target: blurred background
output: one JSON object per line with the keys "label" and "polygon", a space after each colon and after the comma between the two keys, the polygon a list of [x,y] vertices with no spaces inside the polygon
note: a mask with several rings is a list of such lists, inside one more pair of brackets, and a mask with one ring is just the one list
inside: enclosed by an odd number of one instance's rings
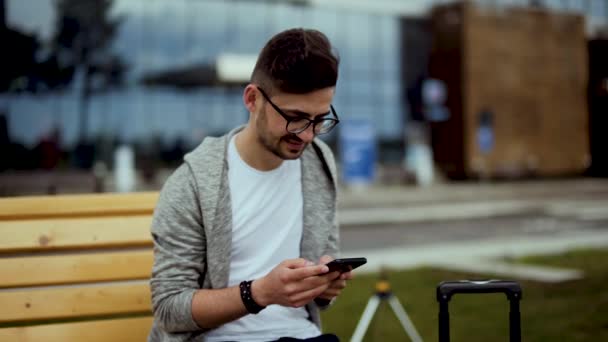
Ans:
{"label": "blurred background", "polygon": [[472,179],[493,180],[565,176],[608,175],[606,156],[604,152],[608,89],[607,50],[608,4],[603,0],[488,1],[454,2],[424,0],[400,1],[334,1],[97,0],[1,0],[0,5],[0,33],[5,51],[2,55],[0,87],[0,195],[149,190],[158,189],[183,156],[208,135],[220,135],[248,119],[240,98],[259,50],[273,34],[290,27],[316,28],[327,34],[341,56],[340,76],[334,105],[343,123],[325,139],[337,154],[343,185],[411,184],[426,185],[441,182]]}
{"label": "blurred background", "polygon": [[[187,153],[207,136],[220,135],[248,120],[241,96],[260,49],[273,34],[291,27],[316,28],[327,34],[342,58],[334,105],[342,123],[323,139],[334,149],[340,172],[339,220],[343,256],[366,256],[369,261],[332,309],[324,314],[325,327],[345,339],[352,335],[381,269],[389,269],[394,291],[426,340],[437,340],[434,285],[445,279],[510,278],[523,283],[522,322],[527,341],[608,341],[608,262],[608,197],[608,0],[488,0],[482,1],[372,0],[0,0],[0,33],[3,48],[0,63],[0,196],[158,190]],[[489,303],[485,297],[463,302],[455,310],[457,340],[497,341],[506,337],[507,307],[503,297]],[[405,333],[389,309],[379,312],[367,335],[372,341],[402,340]],[[471,326],[480,337],[471,337]]]}

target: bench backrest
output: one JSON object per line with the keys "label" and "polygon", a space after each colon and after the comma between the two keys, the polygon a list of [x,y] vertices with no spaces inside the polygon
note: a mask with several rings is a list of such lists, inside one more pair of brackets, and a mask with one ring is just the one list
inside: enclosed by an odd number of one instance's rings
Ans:
{"label": "bench backrest", "polygon": [[150,295],[148,282],[153,261],[150,232],[151,217],[159,193],[73,195],[5,198],[0,199],[0,341],[145,341],[152,323]]}

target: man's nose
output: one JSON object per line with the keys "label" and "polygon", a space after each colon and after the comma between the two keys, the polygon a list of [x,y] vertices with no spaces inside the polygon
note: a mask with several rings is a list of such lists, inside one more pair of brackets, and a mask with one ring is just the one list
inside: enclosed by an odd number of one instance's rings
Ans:
{"label": "man's nose", "polygon": [[297,134],[297,135],[303,142],[308,143],[312,142],[315,136],[314,131],[314,125],[312,124],[303,131]]}

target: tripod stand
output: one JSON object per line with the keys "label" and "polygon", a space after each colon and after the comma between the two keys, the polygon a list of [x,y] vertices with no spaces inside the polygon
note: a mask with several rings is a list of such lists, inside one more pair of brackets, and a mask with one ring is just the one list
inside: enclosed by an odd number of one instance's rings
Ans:
{"label": "tripod stand", "polygon": [[411,341],[416,342],[422,342],[422,339],[410,319],[400,302],[392,293],[390,289],[390,285],[383,273],[376,284],[375,293],[369,300],[352,337],[350,342],[361,342],[370,323],[381,301],[388,301],[392,309]]}

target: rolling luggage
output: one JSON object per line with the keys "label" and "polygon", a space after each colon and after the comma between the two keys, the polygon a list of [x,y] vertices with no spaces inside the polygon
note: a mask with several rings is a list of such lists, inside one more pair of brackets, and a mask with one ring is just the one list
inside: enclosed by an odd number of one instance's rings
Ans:
{"label": "rolling luggage", "polygon": [[438,320],[439,322],[439,342],[447,342],[450,340],[449,325],[449,312],[448,307],[451,297],[456,294],[496,293],[505,293],[510,303],[509,323],[510,339],[511,342],[521,342],[521,331],[519,303],[522,297],[522,291],[520,286],[517,282],[511,281],[496,280],[476,281],[464,280],[462,281],[447,281],[440,283],[437,287],[437,298],[440,307]]}

